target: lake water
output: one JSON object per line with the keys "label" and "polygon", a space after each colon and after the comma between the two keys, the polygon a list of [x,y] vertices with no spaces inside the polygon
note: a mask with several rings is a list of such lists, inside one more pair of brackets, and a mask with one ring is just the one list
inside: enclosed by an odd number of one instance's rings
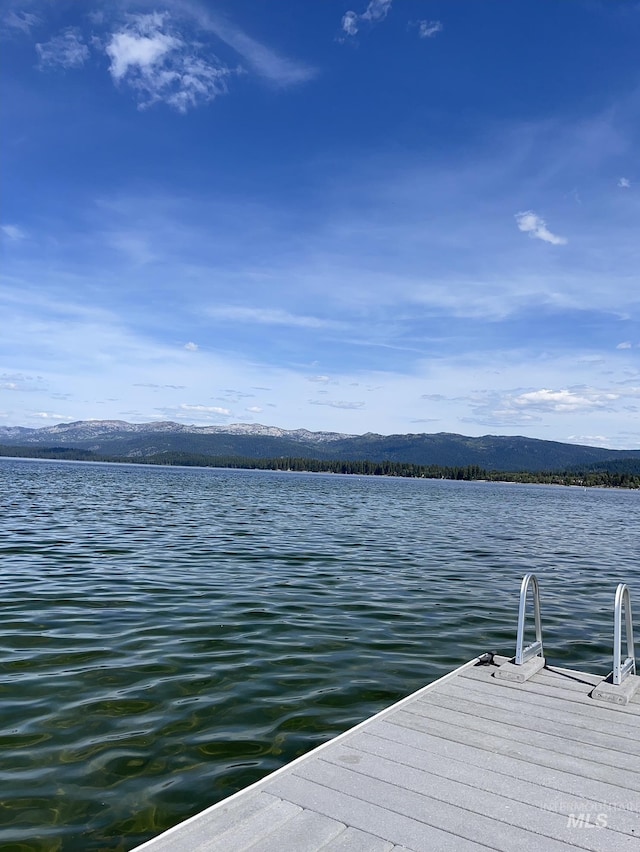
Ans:
{"label": "lake water", "polygon": [[0,459],[0,558],[3,607],[0,636],[0,848],[6,850],[126,850],[238,789],[487,649],[513,654],[521,575],[534,570],[541,581],[544,646],[550,662],[607,674],[611,669],[613,598],[617,582],[628,582],[640,603],[640,492],[500,484],[32,461]]}

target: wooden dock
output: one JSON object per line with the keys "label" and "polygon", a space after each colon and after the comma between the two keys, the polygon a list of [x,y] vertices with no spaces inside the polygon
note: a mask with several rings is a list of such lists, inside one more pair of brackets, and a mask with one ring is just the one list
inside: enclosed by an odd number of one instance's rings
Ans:
{"label": "wooden dock", "polygon": [[555,667],[542,668],[522,684],[493,676],[508,659],[496,656],[488,665],[475,659],[247,788],[138,847],[139,852],[311,852],[315,850],[385,852],[404,850],[535,852],[640,852],[640,690],[624,706],[593,698],[592,691],[604,678]]}

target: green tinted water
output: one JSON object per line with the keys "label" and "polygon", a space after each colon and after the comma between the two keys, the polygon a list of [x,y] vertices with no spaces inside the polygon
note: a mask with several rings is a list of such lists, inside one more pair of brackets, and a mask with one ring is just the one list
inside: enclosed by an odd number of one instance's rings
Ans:
{"label": "green tinted water", "polygon": [[626,581],[640,595],[640,493],[494,484],[0,460],[0,565],[4,599],[0,636],[0,849],[9,850],[126,850],[260,777],[486,649],[513,652],[520,578],[535,570],[542,581],[544,641],[550,661],[605,674],[611,669],[612,600],[617,581]]}

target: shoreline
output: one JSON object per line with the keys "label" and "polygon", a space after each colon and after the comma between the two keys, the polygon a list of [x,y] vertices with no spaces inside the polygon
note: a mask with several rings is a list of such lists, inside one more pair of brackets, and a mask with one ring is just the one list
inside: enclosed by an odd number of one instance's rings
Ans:
{"label": "shoreline", "polygon": [[[348,462],[308,459],[286,459],[290,463],[295,461],[295,468],[280,466],[281,459],[251,459],[243,457],[210,457],[210,463],[206,463],[206,458],[197,457],[193,462],[183,458],[172,462],[159,459],[138,460],[127,458],[87,458],[89,451],[70,450],[68,456],[62,448],[49,452],[34,449],[34,455],[6,454],[10,447],[5,446],[0,449],[0,459],[7,460],[61,462],[115,465],[127,465],[165,468],[196,469],[239,470],[350,476],[396,479],[413,479],[467,482],[482,484],[503,484],[555,486],[573,488],[634,491],[640,489],[640,474],[624,474],[606,471],[586,471],[578,473],[559,471],[495,471],[495,477],[488,471],[475,465],[457,467],[394,462],[376,462],[368,461]],[[606,478],[629,478],[629,482],[602,482]],[[372,466],[375,470],[344,469]],[[25,451],[26,447],[18,447],[17,451]],[[75,453],[81,458],[73,458]]]}

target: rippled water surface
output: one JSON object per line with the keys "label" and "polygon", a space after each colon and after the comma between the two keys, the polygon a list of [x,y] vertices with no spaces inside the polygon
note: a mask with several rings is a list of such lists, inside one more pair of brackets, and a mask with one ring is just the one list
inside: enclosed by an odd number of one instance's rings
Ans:
{"label": "rippled water surface", "polygon": [[535,570],[541,580],[544,638],[549,661],[606,674],[611,668],[612,608],[616,582],[628,582],[640,600],[640,492],[499,484],[29,461],[0,459],[0,557],[3,609],[0,625],[0,848],[8,850],[126,850],[249,783],[485,650],[513,653],[519,584],[525,572]]}

